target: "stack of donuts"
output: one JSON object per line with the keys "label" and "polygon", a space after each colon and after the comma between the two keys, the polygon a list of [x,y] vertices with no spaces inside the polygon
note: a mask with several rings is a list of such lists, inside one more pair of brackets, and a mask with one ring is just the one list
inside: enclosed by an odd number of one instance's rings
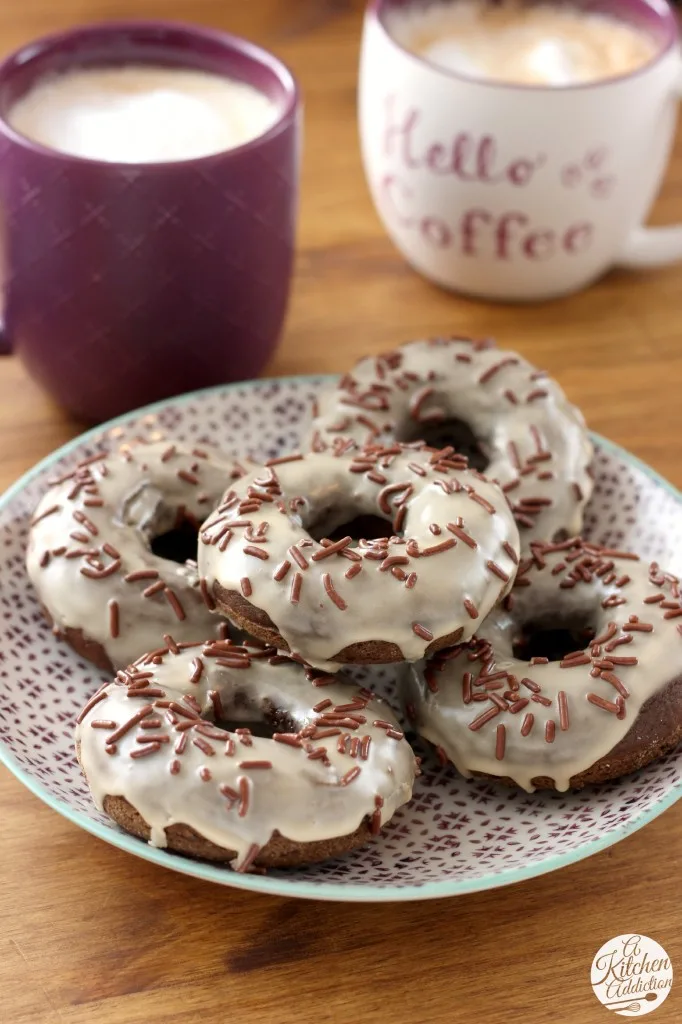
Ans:
{"label": "stack of donuts", "polygon": [[114,677],[86,703],[76,723],[77,754],[97,805],[127,830],[157,846],[228,863],[238,871],[310,863],[351,850],[373,837],[410,796],[419,765],[394,708],[344,675],[344,666],[408,664],[401,676],[409,739],[423,737],[443,764],[529,790],[575,788],[625,775],[675,747],[682,734],[682,596],[677,578],[629,552],[601,547],[581,537],[584,510],[592,492],[591,446],[582,417],[555,382],[514,353],[500,351],[489,341],[443,337],[413,343],[361,362],[319,398],[303,449],[259,464],[234,464],[215,454],[170,441],[136,445],[86,460],[53,484],[35,511],[26,564],[53,632]]}

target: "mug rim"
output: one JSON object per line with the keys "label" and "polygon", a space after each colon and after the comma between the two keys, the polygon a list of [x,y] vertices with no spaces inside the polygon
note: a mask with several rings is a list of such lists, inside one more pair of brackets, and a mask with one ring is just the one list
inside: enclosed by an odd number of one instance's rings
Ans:
{"label": "mug rim", "polygon": [[[457,82],[491,88],[551,94],[561,94],[616,85],[629,81],[653,69],[678,45],[680,30],[676,15],[668,0],[630,0],[641,8],[645,8],[659,20],[665,31],[666,39],[650,60],[628,72],[588,81],[559,85],[544,83],[527,83],[485,78],[448,68],[434,63],[408,49],[393,36],[385,22],[385,16],[389,7],[393,5],[393,0],[370,0],[366,9],[366,19],[374,21],[380,29],[389,43],[420,66]],[[409,0],[403,6],[411,6]],[[628,18],[622,18],[627,24]]]}
{"label": "mug rim", "polygon": [[[222,30],[173,19],[109,19],[97,22],[87,22],[28,41],[0,60],[0,86],[16,72],[24,69],[35,59],[50,53],[66,42],[82,40],[96,42],[100,39],[125,33],[172,32],[218,44],[224,51],[239,54],[255,65],[259,65],[272,73],[282,87],[283,101],[274,121],[265,131],[241,144],[201,156],[159,161],[116,161],[65,152],[43,144],[16,130],[9,121],[5,113],[0,113],[0,131],[14,144],[39,155],[63,162],[76,162],[80,165],[117,170],[167,170],[236,157],[260,147],[288,128],[296,117],[301,101],[300,84],[288,65],[272,52],[244,37]],[[181,59],[176,67],[183,68]]]}

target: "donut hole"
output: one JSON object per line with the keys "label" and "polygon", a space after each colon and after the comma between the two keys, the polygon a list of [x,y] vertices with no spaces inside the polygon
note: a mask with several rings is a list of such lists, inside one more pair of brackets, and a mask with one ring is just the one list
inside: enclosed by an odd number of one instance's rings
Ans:
{"label": "donut hole", "polygon": [[288,711],[277,707],[267,700],[259,704],[247,694],[238,691],[229,703],[224,694],[220,694],[223,711],[219,717],[213,716],[212,721],[216,726],[234,734],[237,729],[248,729],[251,735],[264,738],[272,738],[274,733],[285,732],[297,732],[300,727]]}
{"label": "donut hole", "polygon": [[521,661],[529,661],[533,658],[547,658],[550,662],[562,660],[566,655],[587,648],[595,636],[597,631],[587,619],[575,618],[570,620],[554,619],[533,620],[523,623],[513,640],[512,647],[514,657]]}
{"label": "donut hole", "polygon": [[188,561],[195,561],[197,557],[199,524],[196,520],[182,517],[172,529],[153,537],[150,543],[152,553],[159,558],[177,563],[184,564]]}
{"label": "donut hole", "polygon": [[379,516],[371,514],[361,514],[339,523],[331,517],[322,518],[316,521],[308,528],[308,532],[312,539],[319,542],[325,538],[335,542],[349,535],[355,541],[388,538],[395,535],[392,522]]}
{"label": "donut hole", "polygon": [[415,421],[411,421],[398,436],[398,441],[410,443],[418,440],[422,440],[431,447],[440,448],[451,446],[459,453],[468,457],[470,467],[480,472],[486,469],[490,461],[484,449],[484,445],[466,422],[457,418],[448,418],[435,423],[421,424]]}
{"label": "donut hole", "polygon": [[355,542],[362,539],[369,540],[381,538],[389,538],[396,535],[391,522],[374,515],[360,515],[351,520],[340,525],[327,534],[328,538],[333,541],[339,540],[350,535]]}

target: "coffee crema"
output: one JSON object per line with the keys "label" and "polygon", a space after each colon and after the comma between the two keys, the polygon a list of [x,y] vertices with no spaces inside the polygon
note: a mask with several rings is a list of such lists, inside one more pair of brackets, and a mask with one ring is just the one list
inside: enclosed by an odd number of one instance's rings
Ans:
{"label": "coffee crema", "polygon": [[391,12],[386,24],[394,39],[407,49],[440,68],[476,78],[510,83],[561,87],[625,75],[648,63],[656,54],[657,42],[645,31],[613,16],[585,10],[571,4],[557,3],[525,4],[516,0],[491,3],[484,0],[460,0],[456,2],[419,3]]}
{"label": "coffee crema", "polygon": [[118,67],[79,69],[41,79],[11,109],[7,120],[17,132],[42,145],[65,154],[105,161],[131,163],[168,162],[206,156],[237,147],[261,135],[273,125],[278,115],[277,104],[250,84],[194,69],[131,64]]}

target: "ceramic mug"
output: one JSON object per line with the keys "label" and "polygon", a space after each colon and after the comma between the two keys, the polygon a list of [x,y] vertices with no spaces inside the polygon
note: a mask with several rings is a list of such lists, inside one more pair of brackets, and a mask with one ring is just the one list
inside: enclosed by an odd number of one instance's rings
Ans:
{"label": "ceramic mug", "polygon": [[[284,319],[292,271],[298,180],[300,103],[296,83],[287,68],[271,54],[246,41],[221,32],[170,22],[104,23],[78,28],[26,45],[0,64],[0,236],[3,271],[5,345],[17,352],[33,376],[61,403],[84,420],[102,420],[145,403],[198,387],[258,375],[276,345]],[[133,62],[197,69],[242,80],[264,91],[277,105],[280,114],[270,130],[239,147],[202,158],[162,163],[113,163],[64,155],[28,140],[10,128],[6,117],[13,103],[43,76],[71,69]]]}
{"label": "ceramic mug", "polygon": [[364,165],[374,202],[392,240],[413,267],[441,286],[488,299],[522,301],[550,299],[583,288],[613,266],[640,267],[660,265],[682,258],[682,226],[654,229],[643,227],[665,171],[675,130],[678,99],[682,93],[682,69],[675,16],[665,0],[588,0],[589,10],[615,14],[654,36],[658,49],[652,62],[628,75],[570,87],[516,85],[471,78],[436,67],[402,48],[388,30],[392,14],[416,0],[372,0],[366,12],[360,67],[359,120]]}

